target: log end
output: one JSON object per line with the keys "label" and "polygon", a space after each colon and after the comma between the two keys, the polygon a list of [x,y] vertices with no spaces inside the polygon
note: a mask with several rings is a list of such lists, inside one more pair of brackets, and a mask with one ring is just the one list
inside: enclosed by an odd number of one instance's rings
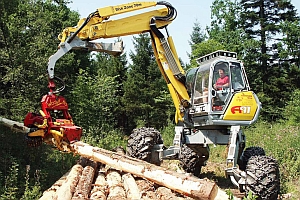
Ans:
{"label": "log end", "polygon": [[192,190],[191,192],[191,196],[196,199],[211,200],[215,199],[215,198],[217,195],[218,191],[218,187],[215,182],[211,181],[207,179],[204,179],[205,183],[204,182],[200,189],[201,190]]}

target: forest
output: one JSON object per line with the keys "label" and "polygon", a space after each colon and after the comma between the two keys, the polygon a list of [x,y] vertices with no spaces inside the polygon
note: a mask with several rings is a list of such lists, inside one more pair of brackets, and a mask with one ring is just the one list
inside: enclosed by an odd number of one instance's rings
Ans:
{"label": "forest", "polygon": [[[299,128],[300,110],[300,16],[290,0],[214,0],[211,9],[211,26],[204,27],[196,21],[188,39],[190,46],[189,63],[182,63],[182,67],[186,70],[197,66],[196,59],[217,50],[236,52],[238,56],[244,63],[251,89],[257,94],[263,106],[258,122],[252,126],[243,128],[247,138],[247,146],[261,146],[279,162],[282,194],[291,193],[295,199],[300,198],[300,132]],[[76,50],[68,53],[56,63],[56,75],[64,80],[66,87],[61,93],[68,101],[70,112],[76,125],[83,127],[83,141],[89,144],[110,150],[117,146],[126,147],[127,139],[133,129],[139,127],[153,127],[161,132],[166,146],[170,145],[174,135],[174,106],[167,87],[157,65],[151,43],[151,38],[147,32],[133,36],[134,51],[126,49],[120,57],[113,57],[107,54]],[[59,41],[57,37],[64,28],[76,25],[79,19],[79,13],[69,9],[69,0],[1,0],[0,8],[0,116],[17,121],[22,122],[28,112],[39,112],[41,97],[49,91],[46,67],[49,57],[56,52]],[[27,147],[24,141],[24,136],[0,125],[0,199],[37,199],[60,177],[72,167],[78,158],[69,154],[63,154],[46,145],[33,148]],[[226,159],[214,159],[222,149],[212,150],[211,162],[224,162]],[[123,38],[116,38],[117,42]]]}

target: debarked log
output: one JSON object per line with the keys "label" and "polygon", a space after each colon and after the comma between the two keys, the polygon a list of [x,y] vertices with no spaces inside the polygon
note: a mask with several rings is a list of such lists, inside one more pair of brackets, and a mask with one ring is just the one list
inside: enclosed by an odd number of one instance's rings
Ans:
{"label": "debarked log", "polygon": [[0,118],[0,124],[1,124],[13,130],[14,131],[21,133],[28,133],[30,132],[30,128],[26,127],[23,123],[18,122],[8,119],[1,117]]}
{"label": "debarked log", "polygon": [[154,165],[141,160],[136,159],[125,155],[121,155],[117,153],[96,147],[94,147],[82,142],[75,142],[72,146],[75,152],[73,152],[82,156],[107,165],[115,169],[133,174],[133,175],[150,180],[159,185],[163,186],[187,196],[197,199],[205,199],[209,200],[215,198],[218,192],[218,188],[215,183],[206,179],[200,179],[196,177],[189,174],[184,174],[165,169],[159,166]]}

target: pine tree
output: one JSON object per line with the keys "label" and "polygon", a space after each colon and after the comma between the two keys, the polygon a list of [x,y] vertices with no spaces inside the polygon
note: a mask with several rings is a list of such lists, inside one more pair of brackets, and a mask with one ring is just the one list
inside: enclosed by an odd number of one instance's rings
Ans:
{"label": "pine tree", "polygon": [[154,53],[150,42],[150,38],[148,34],[141,34],[137,37],[134,37],[134,43],[135,53],[131,51],[129,55],[132,61],[132,65],[129,65],[127,79],[124,85],[124,92],[125,90],[123,101],[127,115],[130,116],[128,124],[129,131],[130,131],[137,126],[145,126],[159,128],[167,123],[165,114],[170,105],[170,98],[168,98],[166,84],[161,75],[157,64],[155,60]]}
{"label": "pine tree", "polygon": [[190,36],[191,40],[189,41],[189,45],[190,45],[192,50],[193,50],[193,46],[196,44],[198,44],[206,40],[207,38],[207,37],[204,31],[201,27],[200,23],[196,21],[194,24],[193,28],[192,33]]}
{"label": "pine tree", "polygon": [[127,58],[125,53],[120,56],[116,57],[113,57],[106,54],[100,53],[96,55],[96,59],[93,64],[97,66],[96,68],[99,68],[101,74],[108,76],[115,77],[114,81],[115,80],[117,84],[116,92],[116,96],[115,98],[118,102],[117,106],[112,109],[111,111],[113,114],[114,119],[117,123],[116,124],[117,128],[123,129],[126,126],[128,119],[129,116],[127,116],[124,110],[124,106],[121,100],[124,94],[124,82],[126,81],[127,65]]}
{"label": "pine tree", "polygon": [[293,22],[299,20],[294,7],[290,1],[282,0],[277,1],[273,0],[241,0],[242,9],[240,25],[245,31],[245,36],[250,39],[254,39],[259,41],[259,48],[254,52],[256,59],[252,61],[248,67],[250,74],[250,81],[252,78],[252,88],[258,93],[259,97],[263,104],[263,108],[262,115],[267,118],[274,120],[280,117],[281,110],[284,106],[285,102],[289,97],[288,93],[293,89],[290,77],[290,66],[282,63],[272,63],[272,54],[270,46],[274,43],[274,40],[278,38],[283,33],[280,24],[284,22]]}
{"label": "pine tree", "polygon": [[[269,41],[276,38],[282,32],[280,28],[280,23],[286,21],[293,21],[298,20],[297,14],[295,8],[290,1],[282,0],[241,0],[241,4],[243,9],[241,15],[241,25],[249,38],[257,38],[260,42],[260,54],[261,52],[260,61],[261,67],[259,67],[258,71],[262,71],[262,78],[264,84],[267,80],[268,74],[267,68],[269,55],[268,46],[270,45]],[[263,86],[261,91],[265,91]]]}

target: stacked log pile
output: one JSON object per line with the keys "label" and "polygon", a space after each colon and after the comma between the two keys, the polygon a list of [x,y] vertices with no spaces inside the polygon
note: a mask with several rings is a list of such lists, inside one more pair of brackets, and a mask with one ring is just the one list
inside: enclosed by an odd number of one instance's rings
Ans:
{"label": "stacked log pile", "polygon": [[98,199],[117,200],[129,199],[133,200],[148,199],[146,200],[185,199],[212,199],[216,200],[223,199],[229,199],[225,192],[219,189],[215,183],[206,179],[200,179],[189,174],[175,172],[122,154],[91,146],[82,142],[73,143],[74,152],[82,156],[79,163],[73,166],[70,172],[61,177],[52,187],[45,191],[40,200],[51,199],[71,200],[87,199],[94,200]]}
{"label": "stacked log pile", "polygon": [[[101,199],[114,200],[131,199],[129,200],[152,199],[162,200],[167,199],[194,199],[219,200],[228,199],[228,195],[224,191],[220,190],[215,183],[206,179],[200,179],[189,174],[180,173],[148,163],[144,161],[129,157],[119,152],[114,152],[91,146],[82,142],[77,142],[72,145],[73,153],[81,155],[80,161],[70,169],[70,171],[64,175],[42,194],[41,200],[83,200],[87,199],[92,200]],[[28,132],[28,128],[17,122],[0,117],[0,122],[16,131],[24,133]]]}

